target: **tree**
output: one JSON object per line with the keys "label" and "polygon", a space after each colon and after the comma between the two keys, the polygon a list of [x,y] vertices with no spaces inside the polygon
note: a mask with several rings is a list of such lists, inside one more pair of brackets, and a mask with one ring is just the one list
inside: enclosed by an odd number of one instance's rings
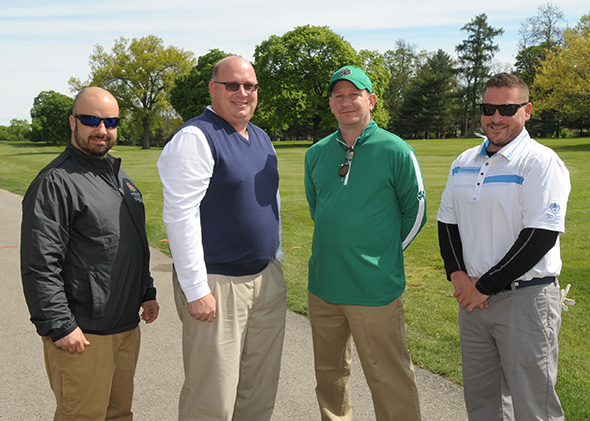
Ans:
{"label": "tree", "polygon": [[38,96],[34,98],[33,105],[30,113],[32,120],[32,132],[31,137],[33,141],[44,141],[49,144],[54,145],[67,143],[71,137],[71,131],[69,123],[69,117],[72,111],[73,99],[65,95],[52,91],[42,91]]}
{"label": "tree", "polygon": [[549,50],[546,45],[533,45],[525,48],[518,52],[517,57],[516,55],[515,69],[514,73],[522,79],[529,86],[531,86],[534,80],[538,68],[541,62],[544,61]]}
{"label": "tree", "polygon": [[[548,52],[557,50],[563,42],[563,29],[557,25],[563,21],[563,12],[556,6],[549,3],[538,7],[536,16],[529,18],[521,24],[519,46],[521,48],[516,57],[515,74],[520,77],[531,87],[542,62],[546,59]],[[538,135],[545,136],[559,127],[558,116],[555,112],[544,111],[534,113],[527,125],[529,131],[534,132]],[[531,101],[535,102],[534,96],[531,92]]]}
{"label": "tree", "polygon": [[231,55],[220,50],[216,49],[212,49],[205,55],[198,58],[196,66],[192,67],[189,73],[177,77],[173,86],[170,92],[170,102],[174,109],[185,121],[202,113],[205,108],[210,104],[209,84],[215,64],[220,60]]}
{"label": "tree", "polygon": [[[490,66],[494,55],[500,48],[492,42],[495,37],[504,33],[502,28],[497,29],[490,26],[487,21],[487,15],[483,12],[460,29],[469,33],[468,38],[454,48],[458,54],[459,63],[459,67],[464,80],[465,116],[466,114],[465,130],[469,135],[473,135],[475,131],[475,116],[477,105],[485,80],[489,78]],[[469,130],[467,127],[470,121]]]}
{"label": "tree", "polygon": [[554,51],[548,52],[546,60],[542,62],[536,75],[533,87],[533,94],[535,98],[535,110],[542,112],[552,112],[560,116],[562,124],[579,129],[581,135],[585,129],[590,128],[590,85],[588,77],[590,73],[590,31],[566,30],[563,46]]}
{"label": "tree", "polygon": [[154,126],[158,125],[161,115],[170,111],[169,101],[169,92],[173,85],[176,77],[188,72],[193,64],[192,53],[172,46],[165,48],[161,39],[153,35],[130,40],[123,37],[116,41],[111,54],[106,53],[102,46],[96,45],[93,53],[90,57],[91,74],[90,81],[83,85],[77,79],[71,78],[69,84],[75,90],[79,90],[83,86],[100,86],[110,91],[118,99],[122,116],[129,116],[133,122],[139,125],[142,135],[142,144],[144,149],[150,149],[150,135]]}
{"label": "tree", "polygon": [[15,141],[21,141],[29,138],[31,133],[31,124],[27,120],[23,119],[12,119],[8,128],[8,132]]}
{"label": "tree", "polygon": [[519,44],[520,49],[523,50],[531,46],[540,45],[545,45],[548,49],[552,49],[562,43],[564,30],[557,25],[564,20],[564,15],[557,5],[549,3],[541,5],[537,8],[537,15],[529,18],[522,24],[519,30],[520,37]]}
{"label": "tree", "polygon": [[254,49],[255,68],[260,86],[259,101],[259,108],[254,117],[259,124],[275,135],[286,132],[289,128],[302,127],[306,133],[312,133],[314,141],[319,140],[321,129],[333,126],[334,120],[328,105],[327,86],[332,74],[344,65],[360,65],[360,60],[351,45],[341,37],[325,26],[321,27],[307,25],[298,27],[280,36],[273,35]]}
{"label": "tree", "polygon": [[439,49],[435,54],[428,58],[426,62],[418,71],[417,75],[410,82],[402,105],[398,114],[397,125],[403,136],[410,137],[417,137],[421,134],[425,138],[429,138],[431,134],[436,138],[440,138],[457,135],[454,117],[456,79],[454,65],[450,55]]}
{"label": "tree", "polygon": [[12,119],[10,122],[10,126],[0,126],[0,140],[21,141],[26,139],[30,139],[31,131],[31,125],[27,120],[23,119]]}
{"label": "tree", "polygon": [[[518,76],[530,87],[533,85],[537,71],[546,58],[549,51],[553,48],[557,48],[556,45],[550,46],[546,44],[528,46],[519,52],[516,59],[514,74]],[[553,112],[535,110],[527,124],[527,129],[538,136],[546,136],[553,131],[557,130],[559,124],[556,120],[557,114]],[[535,102],[534,94],[531,90],[530,101]]]}
{"label": "tree", "polygon": [[397,121],[396,117],[404,99],[406,90],[411,80],[415,75],[422,63],[421,56],[416,53],[416,45],[407,43],[403,40],[396,40],[396,49],[386,51],[384,55],[385,64],[391,76],[389,80],[388,87],[383,98],[384,107],[386,108],[391,118],[388,128],[396,133],[397,130],[394,123]]}
{"label": "tree", "polygon": [[563,21],[564,17],[563,12],[556,6],[550,3],[538,7],[536,16],[529,18],[521,24],[519,46],[520,50],[516,58],[515,73],[525,81],[529,86],[533,83],[536,71],[540,63],[545,60],[548,51],[555,51],[563,42],[563,36],[564,30],[557,24]]}
{"label": "tree", "polygon": [[377,123],[380,127],[387,127],[390,117],[388,110],[385,108],[383,100],[388,87],[391,76],[386,66],[384,56],[377,51],[361,50],[358,54],[361,61],[361,66],[365,71],[372,83],[373,91],[377,97],[377,102],[375,107],[371,112],[371,116]]}
{"label": "tree", "polygon": [[9,142],[11,139],[11,137],[8,131],[8,127],[6,126],[0,125],[0,141],[8,140]]}
{"label": "tree", "polygon": [[582,16],[579,23],[573,28],[574,33],[582,35],[586,33],[586,34],[590,32],[590,13],[589,13]]}

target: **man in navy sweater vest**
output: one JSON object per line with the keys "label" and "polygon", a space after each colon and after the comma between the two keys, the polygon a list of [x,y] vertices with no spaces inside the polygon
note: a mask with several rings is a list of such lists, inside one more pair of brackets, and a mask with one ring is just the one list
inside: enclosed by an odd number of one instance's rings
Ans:
{"label": "man in navy sweater vest", "polygon": [[201,115],[186,122],[165,147],[158,161],[158,168],[164,188],[164,204],[163,215],[175,269],[174,274],[175,297],[179,316],[183,325],[183,349],[185,380],[180,396],[179,420],[271,420],[278,383],[286,314],[286,288],[280,262],[282,258],[277,159],[268,134],[249,122],[257,105],[257,79],[252,65],[242,57],[230,56],[216,63],[209,86],[212,103]]}

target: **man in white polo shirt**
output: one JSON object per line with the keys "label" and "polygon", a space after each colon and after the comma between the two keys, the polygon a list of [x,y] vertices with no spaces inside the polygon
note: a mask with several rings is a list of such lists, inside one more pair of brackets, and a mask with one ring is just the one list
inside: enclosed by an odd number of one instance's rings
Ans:
{"label": "man in white polo shirt", "polygon": [[524,125],[530,118],[532,109],[527,85],[515,75],[500,73],[488,80],[484,87],[481,107],[481,124],[486,136],[482,144],[464,152],[453,162],[438,213],[439,243],[448,278],[453,283],[455,296],[460,306],[459,319],[465,400],[470,419],[481,421],[502,419],[533,420],[564,420],[564,414],[554,388],[557,374],[558,336],[561,320],[560,292],[557,278],[561,268],[559,237],[565,230],[564,224],[570,185],[568,170],[555,152],[531,139]]}

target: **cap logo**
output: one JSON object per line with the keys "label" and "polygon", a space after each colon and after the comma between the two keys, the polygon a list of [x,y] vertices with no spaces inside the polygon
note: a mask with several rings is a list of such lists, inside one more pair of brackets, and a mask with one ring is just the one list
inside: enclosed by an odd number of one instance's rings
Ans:
{"label": "cap logo", "polygon": [[346,69],[342,69],[339,73],[339,76],[347,76],[351,74],[352,72],[352,70],[348,68],[344,68]]}

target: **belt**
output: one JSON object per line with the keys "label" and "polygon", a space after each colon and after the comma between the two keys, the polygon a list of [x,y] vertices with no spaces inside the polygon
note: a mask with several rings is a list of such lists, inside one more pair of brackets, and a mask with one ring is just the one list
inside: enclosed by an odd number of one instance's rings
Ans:
{"label": "belt", "polygon": [[512,285],[514,285],[514,289],[519,289],[533,286],[537,286],[550,284],[556,281],[556,277],[552,276],[540,278],[534,278],[528,281],[515,281],[503,288],[504,291],[508,291],[512,290]]}

